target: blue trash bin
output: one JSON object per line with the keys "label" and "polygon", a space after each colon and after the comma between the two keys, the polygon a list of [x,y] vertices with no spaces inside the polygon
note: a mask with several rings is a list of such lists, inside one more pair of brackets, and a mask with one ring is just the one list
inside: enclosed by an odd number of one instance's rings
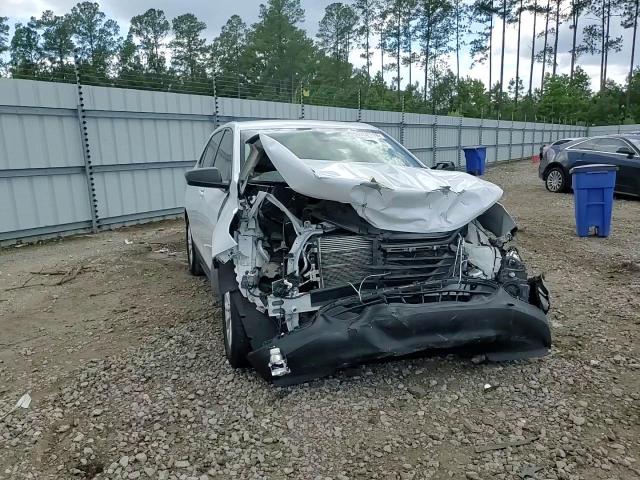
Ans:
{"label": "blue trash bin", "polygon": [[466,172],[470,174],[478,176],[482,176],[485,170],[486,154],[486,146],[471,146],[469,147],[463,147],[466,163]]}
{"label": "blue trash bin", "polygon": [[598,237],[608,237],[610,232],[613,202],[613,194],[615,186],[617,166],[600,164],[575,167],[570,170],[572,177],[572,185],[574,192],[575,215],[577,235],[582,238],[588,236],[593,226]]}

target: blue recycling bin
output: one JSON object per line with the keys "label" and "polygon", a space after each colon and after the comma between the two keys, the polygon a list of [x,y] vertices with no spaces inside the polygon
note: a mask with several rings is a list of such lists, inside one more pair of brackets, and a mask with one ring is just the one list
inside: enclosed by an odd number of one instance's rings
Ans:
{"label": "blue recycling bin", "polygon": [[486,156],[486,146],[477,146],[463,147],[466,163],[466,172],[473,175],[482,176],[485,170]]}
{"label": "blue recycling bin", "polygon": [[577,236],[582,237],[589,236],[590,230],[593,226],[598,237],[609,237],[611,225],[614,187],[615,189],[617,165],[594,164],[576,167],[570,170],[572,177],[572,185],[574,192],[574,201]]}

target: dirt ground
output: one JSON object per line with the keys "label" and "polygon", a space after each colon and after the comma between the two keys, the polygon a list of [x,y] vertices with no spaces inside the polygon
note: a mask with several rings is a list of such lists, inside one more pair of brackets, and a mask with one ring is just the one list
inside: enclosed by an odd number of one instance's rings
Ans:
{"label": "dirt ground", "polygon": [[608,239],[575,237],[572,195],[547,193],[531,162],[518,162],[491,168],[486,177],[505,189],[504,203],[520,225],[518,244],[531,273],[545,272],[552,295],[553,350],[550,356],[533,361],[478,365],[456,356],[403,359],[347,370],[332,377],[293,387],[275,389],[249,370],[233,371],[224,359],[220,312],[205,280],[187,275],[182,221],[163,222],[0,251],[0,418],[28,391],[33,403],[0,419],[0,479],[85,478],[221,479],[226,478],[379,479],[640,479],[640,200],[616,199],[612,234]]}

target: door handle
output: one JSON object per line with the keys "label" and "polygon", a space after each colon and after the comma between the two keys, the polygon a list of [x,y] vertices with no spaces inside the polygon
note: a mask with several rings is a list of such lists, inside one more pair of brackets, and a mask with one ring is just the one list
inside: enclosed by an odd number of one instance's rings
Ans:
{"label": "door handle", "polygon": [[199,194],[202,198],[204,196],[205,190],[206,189],[202,188],[200,189],[199,190]]}

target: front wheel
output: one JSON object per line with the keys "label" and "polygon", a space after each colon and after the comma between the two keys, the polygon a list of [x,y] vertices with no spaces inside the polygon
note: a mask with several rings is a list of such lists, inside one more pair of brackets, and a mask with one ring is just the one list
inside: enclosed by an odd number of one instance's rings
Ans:
{"label": "front wheel", "polygon": [[187,220],[186,229],[186,234],[187,256],[188,265],[189,271],[192,275],[197,276],[202,276],[204,272],[198,258],[198,256],[194,244],[190,224]]}
{"label": "front wheel", "polygon": [[223,334],[225,353],[230,365],[234,368],[241,368],[249,366],[247,356],[250,351],[250,343],[243,326],[241,317],[237,307],[237,303],[243,300],[239,291],[230,292],[228,291],[223,294]]}
{"label": "front wheel", "polygon": [[565,191],[567,187],[567,179],[565,174],[563,170],[559,167],[554,167],[548,171],[545,181],[545,185],[548,191],[555,193],[559,193]]}

